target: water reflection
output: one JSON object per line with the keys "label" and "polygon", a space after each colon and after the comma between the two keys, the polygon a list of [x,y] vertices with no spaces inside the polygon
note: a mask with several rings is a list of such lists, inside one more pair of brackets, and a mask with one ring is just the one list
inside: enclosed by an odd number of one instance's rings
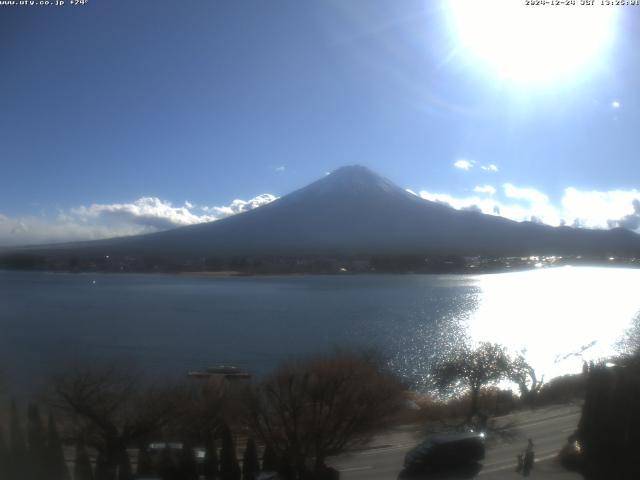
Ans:
{"label": "water reflection", "polygon": [[567,373],[578,373],[581,369],[583,360],[595,360],[615,353],[615,345],[640,309],[640,299],[637,289],[640,284],[640,270],[630,269],[575,267],[565,267],[522,272],[478,276],[479,293],[477,309],[470,314],[467,324],[468,333],[473,341],[489,341],[504,344],[514,352],[525,350],[529,361],[540,374],[545,374],[547,378]]}
{"label": "water reflection", "polygon": [[[407,286],[415,290],[412,294],[420,298],[421,303],[401,310],[402,317],[392,320],[385,318],[377,328],[385,333],[386,343],[378,346],[380,350],[390,357],[391,367],[419,388],[427,387],[427,375],[434,361],[460,344],[468,336],[467,332],[470,318],[479,307],[479,300],[482,296],[482,292],[478,285],[478,277],[457,275],[441,276],[420,275],[413,278]],[[369,323],[366,328],[372,329]]]}
{"label": "water reflection", "polygon": [[636,290],[640,282],[640,269],[578,268],[549,269],[489,275],[393,275],[209,278],[164,275],[56,274],[0,271],[0,363],[14,387],[21,383],[28,385],[48,375],[47,368],[90,358],[113,359],[129,358],[151,372],[182,376],[184,372],[219,364],[235,364],[260,375],[291,356],[330,351],[334,348],[375,348],[387,356],[396,371],[419,385],[435,357],[467,335],[475,341],[503,342],[514,353],[526,348],[529,360],[545,378],[581,369],[582,361],[608,355],[636,312],[640,309],[640,298]]}

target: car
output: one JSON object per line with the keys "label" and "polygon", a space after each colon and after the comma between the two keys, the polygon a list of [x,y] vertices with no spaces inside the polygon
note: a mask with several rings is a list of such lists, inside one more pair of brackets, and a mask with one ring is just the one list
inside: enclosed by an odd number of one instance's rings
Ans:
{"label": "car", "polygon": [[261,472],[256,478],[256,480],[280,480],[281,477],[275,472]]}
{"label": "car", "polygon": [[415,472],[439,471],[463,466],[476,464],[485,458],[485,437],[483,433],[467,432],[465,433],[456,433],[440,434],[431,436],[411,450],[405,455],[404,466],[405,470]]}

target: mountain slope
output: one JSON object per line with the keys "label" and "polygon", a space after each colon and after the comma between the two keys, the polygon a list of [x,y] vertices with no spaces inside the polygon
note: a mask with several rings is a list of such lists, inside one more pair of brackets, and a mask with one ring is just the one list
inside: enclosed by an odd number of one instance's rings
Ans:
{"label": "mountain slope", "polygon": [[468,211],[459,211],[445,205],[427,201],[405,191],[388,180],[361,166],[344,167],[309,185],[260,208],[215,222],[190,226],[153,234],[58,246],[47,251],[61,253],[73,250],[74,254],[85,255],[175,256],[180,257],[246,255],[394,254],[521,255],[540,254],[601,254],[640,255],[640,236],[625,230],[598,231],[560,227],[556,228],[527,222],[519,223],[499,217]]}

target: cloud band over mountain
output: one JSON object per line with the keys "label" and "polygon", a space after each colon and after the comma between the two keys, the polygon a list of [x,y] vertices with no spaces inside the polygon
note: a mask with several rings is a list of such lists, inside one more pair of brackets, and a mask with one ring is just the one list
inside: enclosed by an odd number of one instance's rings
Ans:
{"label": "cloud band over mountain", "polygon": [[[156,197],[143,197],[129,203],[93,204],[60,211],[56,215],[13,218],[0,213],[0,246],[7,246],[85,240],[91,240],[156,232],[177,227],[209,222],[254,209],[267,204],[278,198],[271,194],[262,194],[248,200],[236,199],[227,205],[219,206],[194,205],[186,201],[180,207]],[[590,191],[569,187],[565,189],[559,202],[554,203],[547,194],[533,188],[523,188],[507,182],[500,189],[488,184],[474,187],[472,196],[458,196],[421,190],[417,193],[409,191],[425,199],[447,205],[459,210],[470,210],[503,217],[518,221],[533,221],[554,226],[565,225],[594,229],[607,229],[621,227],[640,233],[640,191],[634,189],[630,190]]]}
{"label": "cloud band over mountain", "polygon": [[419,191],[418,195],[424,199],[448,205],[459,210],[475,210],[488,214],[501,216],[517,221],[533,221],[553,226],[565,225],[593,229],[607,229],[621,227],[640,233],[640,190],[612,190],[608,191],[582,190],[571,187],[565,189],[559,203],[555,204],[545,193],[533,188],[522,188],[506,182],[501,188],[501,195],[497,195],[498,189],[490,185],[477,186],[474,190],[475,195],[465,196],[456,196],[444,193],[436,193],[425,190]]}
{"label": "cloud band over mountain", "polygon": [[181,206],[174,206],[169,202],[156,197],[142,197],[130,203],[96,204],[81,206],[64,211],[60,211],[54,216],[46,216],[13,218],[0,214],[0,246],[10,246],[84,240],[91,240],[156,232],[178,227],[213,221],[250,210],[269,203],[278,197],[270,194],[261,194],[249,200],[237,199],[225,206],[199,206],[186,202]]}

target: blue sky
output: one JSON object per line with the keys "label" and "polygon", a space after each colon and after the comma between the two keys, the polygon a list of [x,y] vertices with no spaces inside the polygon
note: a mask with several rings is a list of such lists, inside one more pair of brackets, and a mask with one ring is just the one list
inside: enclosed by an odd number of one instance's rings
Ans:
{"label": "blue sky", "polygon": [[[585,7],[578,7],[562,25],[564,40],[538,25],[542,40],[529,52],[517,30],[506,30],[482,13],[460,22],[454,18],[448,1],[430,0],[222,1],[92,0],[85,6],[0,8],[0,245],[89,238],[138,233],[219,218],[260,205],[304,185],[345,164],[364,164],[425,198],[522,220],[533,218],[552,224],[566,223],[599,228],[622,225],[637,229],[640,171],[637,167],[640,115],[640,58],[637,54],[640,7],[618,7],[604,42],[577,67],[556,77],[538,78],[529,70],[519,77],[509,70],[516,58],[535,66],[533,57],[552,58],[570,38],[593,37],[593,29],[574,30]],[[493,51],[511,43],[517,46],[498,59],[473,49],[486,43]],[[570,65],[580,52],[571,44],[574,54],[555,58],[557,65]],[[549,9],[547,23],[560,15]],[[503,23],[515,25],[517,18],[507,16]],[[489,39],[486,34],[497,31],[503,36]]]}

